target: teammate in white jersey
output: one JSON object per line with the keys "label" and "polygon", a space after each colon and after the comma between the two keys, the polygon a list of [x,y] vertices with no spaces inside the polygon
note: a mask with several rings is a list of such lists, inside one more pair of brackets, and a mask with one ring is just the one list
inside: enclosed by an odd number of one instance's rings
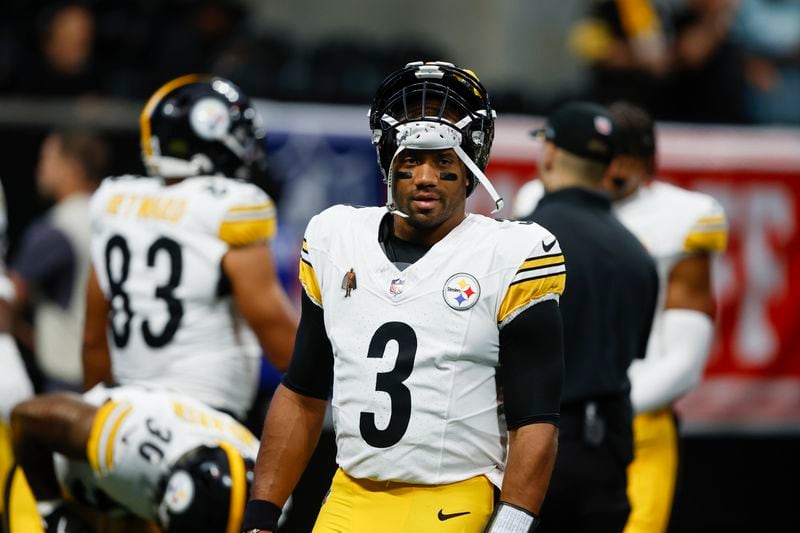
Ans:
{"label": "teammate in white jersey", "polygon": [[661,290],[645,359],[634,360],[629,370],[632,403],[636,414],[634,421],[635,458],[629,468],[628,489],[631,511],[625,533],[653,533],[667,530],[676,481],[678,460],[677,441],[678,437],[672,404],[700,382],[713,338],[715,305],[711,280],[711,262],[713,254],[724,251],[727,238],[727,225],[724,211],[718,202],[709,195],[686,190],[654,179],[656,171],[656,152],[654,122],[645,110],[621,101],[609,107],[621,137],[621,153],[612,164],[609,175],[609,190],[614,198],[617,216],[642,242],[656,261]]}
{"label": "teammate in white jersey", "polygon": [[[565,283],[564,259],[556,240],[545,228],[465,213],[466,196],[481,182],[500,208],[502,203],[484,174],[494,133],[494,114],[485,89],[473,73],[446,63],[416,62],[388,76],[380,86],[370,112],[370,124],[389,195],[386,207],[331,206],[308,223],[301,254],[300,277],[304,287],[301,323],[289,372],[275,395],[267,417],[245,529],[273,531],[281,508],[302,472],[318,438],[331,386],[339,468],[315,526],[314,532],[472,531],[513,532],[534,530],[555,458],[563,354],[558,300]],[[502,488],[495,507],[494,487]]]}
{"label": "teammate in white jersey", "polygon": [[[711,258],[724,250],[727,239],[727,224],[724,211],[718,202],[709,195],[683,189],[656,179],[656,151],[654,122],[646,111],[630,104],[620,102],[609,107],[620,137],[621,155],[615,158],[606,180],[607,188],[615,201],[615,212],[624,225],[640,239],[655,260],[660,282],[660,294],[645,358],[634,360],[629,370],[634,418],[634,459],[628,470],[628,493],[631,509],[625,533],[664,532],[668,527],[678,470],[678,434],[672,404],[700,382],[713,338],[715,305],[711,280]],[[532,180],[519,189],[514,202],[514,217],[525,217],[535,209],[544,192],[541,180]]]}
{"label": "teammate in white jersey", "polygon": [[264,167],[263,132],[259,118],[245,95],[228,80],[189,75],[168,82],[151,97],[141,114],[141,139],[144,161],[150,176],[125,176],[106,179],[91,200],[93,270],[89,281],[85,335],[84,368],[86,387],[109,380],[124,384],[141,384],[180,391],[242,419],[253,401],[262,349],[279,371],[287,368],[296,329],[296,315],[277,277],[268,242],[276,231],[275,204],[261,189],[246,181]]}
{"label": "teammate in white jersey", "polygon": [[[0,419],[0,483],[4,483],[14,462],[9,422],[9,417],[12,409],[17,403],[33,395],[33,388],[16,343],[11,333],[13,317],[11,306],[15,298],[14,285],[7,275],[4,261],[7,220],[6,202],[3,189],[0,185],[0,370]],[[4,503],[0,499],[0,516],[5,512]]]}
{"label": "teammate in white jersey", "polygon": [[107,514],[128,514],[140,519],[139,531],[150,531],[145,524],[157,524],[162,532],[196,531],[230,533],[239,532],[258,443],[257,438],[233,418],[185,395],[134,386],[107,387],[99,385],[82,396],[65,393],[38,396],[18,405],[12,413],[15,450],[35,496],[48,530],[63,531],[58,527],[75,526],[76,517],[66,510],[60,495],[67,493],[72,501]]}

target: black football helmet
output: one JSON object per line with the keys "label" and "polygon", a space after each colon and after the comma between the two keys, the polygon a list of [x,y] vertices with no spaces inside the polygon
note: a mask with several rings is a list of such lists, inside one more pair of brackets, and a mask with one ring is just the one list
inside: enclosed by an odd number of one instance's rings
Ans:
{"label": "black football helmet", "polygon": [[192,531],[201,531],[211,533],[223,533],[240,530],[245,507],[253,477],[254,462],[245,458],[230,444],[222,442],[217,446],[200,446],[189,451],[180,458],[164,481],[157,499],[157,515],[160,526],[165,533],[182,533]]}
{"label": "black football helmet", "polygon": [[436,150],[452,148],[469,170],[468,196],[475,189],[476,180],[481,182],[495,201],[497,211],[502,208],[503,202],[483,172],[487,165],[494,136],[495,112],[491,106],[487,91],[474,73],[446,62],[419,62],[410,63],[386,77],[376,92],[369,114],[369,122],[372,133],[372,142],[376,147],[379,165],[387,185],[387,206],[390,211],[404,215],[396,210],[393,199],[392,180],[392,166],[397,155],[404,149]]}
{"label": "black football helmet", "polygon": [[148,174],[166,177],[185,177],[201,175],[222,175],[233,178],[250,180],[265,170],[266,164],[263,143],[265,133],[259,116],[247,97],[235,84],[223,78],[192,74],[177,78],[165,84],[151,96],[140,115],[141,146],[143,159]]}

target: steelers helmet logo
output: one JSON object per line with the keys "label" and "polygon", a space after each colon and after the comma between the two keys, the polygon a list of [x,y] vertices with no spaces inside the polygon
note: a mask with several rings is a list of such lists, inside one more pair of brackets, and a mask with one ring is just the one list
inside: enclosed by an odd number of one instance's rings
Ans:
{"label": "steelers helmet logo", "polygon": [[443,297],[448,306],[455,310],[461,311],[469,309],[476,304],[480,296],[480,286],[476,278],[469,274],[463,273],[459,273],[450,277],[446,282],[443,288]]}
{"label": "steelers helmet logo", "polygon": [[179,514],[185,511],[189,507],[193,500],[195,487],[192,479],[190,475],[183,471],[176,471],[170,478],[167,485],[163,501],[169,511],[173,514]]}
{"label": "steelers helmet logo", "polygon": [[198,100],[190,111],[190,124],[197,135],[201,138],[208,140],[218,140],[224,137],[228,131],[231,123],[231,119],[226,105],[218,99],[209,97]]}

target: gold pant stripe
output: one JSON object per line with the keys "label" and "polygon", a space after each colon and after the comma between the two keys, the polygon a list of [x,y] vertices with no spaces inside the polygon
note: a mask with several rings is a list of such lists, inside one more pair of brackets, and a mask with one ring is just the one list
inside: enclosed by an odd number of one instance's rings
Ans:
{"label": "gold pant stripe", "polygon": [[333,479],[330,491],[321,509],[312,533],[395,533],[415,531],[422,532],[432,531],[448,533],[478,533],[482,531],[492,511],[494,503],[494,488],[485,476],[479,476],[455,483],[443,485],[424,485],[354,479],[339,468]]}
{"label": "gold pant stripe", "polygon": [[9,473],[9,478],[4,485],[5,493],[3,497],[7,506],[4,520],[8,533],[44,533],[39,515],[36,508],[36,502],[21,468],[17,467]]}
{"label": "gold pant stripe", "polygon": [[634,459],[628,469],[628,495],[631,507],[631,512],[624,533],[657,533],[666,531],[670,517],[676,481],[678,461],[677,440],[677,431],[671,409],[663,409],[656,412],[639,414],[634,418]]}

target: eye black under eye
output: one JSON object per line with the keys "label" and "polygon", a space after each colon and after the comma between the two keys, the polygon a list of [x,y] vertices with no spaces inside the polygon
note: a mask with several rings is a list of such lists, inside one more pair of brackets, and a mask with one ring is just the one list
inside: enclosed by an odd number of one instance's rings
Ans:
{"label": "eye black under eye", "polygon": [[440,178],[441,180],[452,181],[457,181],[458,177],[459,176],[455,173],[451,172],[441,172],[440,174]]}

